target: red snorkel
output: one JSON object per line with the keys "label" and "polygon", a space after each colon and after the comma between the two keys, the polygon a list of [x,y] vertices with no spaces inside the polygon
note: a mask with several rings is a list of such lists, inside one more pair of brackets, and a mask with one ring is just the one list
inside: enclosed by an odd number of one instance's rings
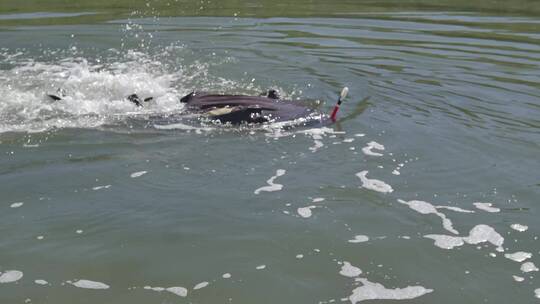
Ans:
{"label": "red snorkel", "polygon": [[333,121],[331,122],[335,122],[336,120],[337,113],[339,109],[343,99],[345,99],[348,93],[348,87],[344,87],[341,92],[337,102],[334,108],[331,113],[330,118]]}

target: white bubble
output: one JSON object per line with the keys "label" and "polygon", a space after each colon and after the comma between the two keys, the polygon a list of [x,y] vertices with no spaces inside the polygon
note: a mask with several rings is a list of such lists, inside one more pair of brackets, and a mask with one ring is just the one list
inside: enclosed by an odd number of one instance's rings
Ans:
{"label": "white bubble", "polygon": [[9,270],[2,273],[1,272],[0,279],[0,283],[10,283],[15,282],[19,280],[23,277],[23,272],[16,270]]}
{"label": "white bubble", "polygon": [[472,204],[479,209],[487,212],[494,213],[500,212],[500,209],[495,207],[492,207],[492,203],[488,203],[476,202]]}
{"label": "white bubble", "polygon": [[186,297],[188,293],[188,291],[186,288],[182,287],[168,287],[170,288],[166,288],[165,290],[174,294],[181,297]]}
{"label": "white bubble", "polygon": [[303,218],[308,218],[312,216],[312,211],[310,210],[316,208],[316,206],[308,206],[306,207],[302,207],[297,209],[297,213]]}
{"label": "white bubble", "polygon": [[9,206],[12,208],[18,208],[20,207],[25,203],[21,202],[17,202],[13,203]]}
{"label": "white bubble", "polygon": [[348,240],[349,243],[360,243],[369,241],[369,237],[365,235],[356,235],[353,240]]}
{"label": "white bubble", "polygon": [[87,280],[79,280],[75,282],[67,282],[74,286],[79,288],[90,289],[108,289],[111,287],[110,286],[104,283],[95,281]]}
{"label": "white bubble", "polygon": [[382,145],[374,141],[372,141],[368,143],[367,146],[362,148],[363,153],[367,155],[374,156],[383,156],[383,154],[381,153],[371,151],[374,150],[372,149],[384,151],[385,149],[386,148]]}
{"label": "white bubble", "polygon": [[524,232],[524,231],[528,230],[528,226],[515,223],[516,224],[512,224],[510,227],[515,230],[520,232]]}
{"label": "white bubble", "polygon": [[360,278],[356,281],[362,282],[363,286],[355,288],[349,298],[352,304],[363,301],[370,300],[398,300],[413,299],[432,292],[432,289],[427,289],[422,286],[408,286],[404,288],[399,288],[391,289],[385,288],[382,284],[371,282],[364,278]]}
{"label": "white bubble", "polygon": [[531,272],[535,271],[534,272],[540,271],[539,270],[534,263],[530,262],[526,262],[521,265],[520,270],[525,273]]}
{"label": "white bubble", "polygon": [[278,177],[283,176],[286,172],[287,171],[283,169],[279,169],[276,171],[276,175],[273,176],[269,179],[267,181],[268,186],[264,186],[259,188],[254,191],[255,194],[258,194],[263,191],[268,192],[270,192],[282,190],[283,186],[284,185],[280,184],[274,183],[274,180]]}
{"label": "white bubble", "polygon": [[368,171],[364,170],[356,174],[357,177],[361,179],[362,185],[362,187],[371,190],[383,193],[389,193],[393,192],[393,191],[392,187],[388,184],[380,180],[367,178]]}
{"label": "white bubble", "polygon": [[147,171],[137,171],[139,172],[135,172],[130,175],[131,178],[136,178],[141,176],[147,173]]}
{"label": "white bubble", "polygon": [[361,269],[350,264],[349,262],[345,261],[344,261],[340,271],[339,274],[340,274],[347,277],[356,277],[363,273]]}
{"label": "white bubble", "polygon": [[505,254],[505,257],[511,260],[518,262],[522,262],[532,257],[532,254],[528,252],[518,251],[520,252],[517,252],[509,254]]}
{"label": "white bubble", "polygon": [[208,286],[209,284],[209,282],[204,281],[202,282],[201,282],[197,284],[192,288],[195,290],[197,290]]}

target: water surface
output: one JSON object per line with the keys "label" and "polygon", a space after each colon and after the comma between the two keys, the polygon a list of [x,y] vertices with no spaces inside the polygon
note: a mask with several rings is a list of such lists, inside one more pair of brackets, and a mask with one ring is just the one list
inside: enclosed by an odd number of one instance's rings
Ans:
{"label": "water surface", "polygon": [[[92,15],[46,18],[51,25],[34,24],[34,19],[5,19],[12,14],[68,11],[38,7],[6,9],[0,34],[0,209],[0,272],[21,271],[23,278],[0,284],[0,302],[67,303],[323,303],[364,300],[365,291],[378,291],[373,302],[392,302],[384,297],[411,298],[403,303],[534,303],[540,283],[530,262],[538,264],[540,226],[536,222],[540,184],[538,156],[540,139],[540,50],[537,15],[517,12],[521,1],[513,1],[515,11],[481,13],[459,5],[446,10],[425,11],[423,6],[394,7],[391,11],[356,10],[319,12],[322,8],[307,10],[305,17],[284,14],[224,17],[220,14],[168,16],[125,15],[124,8]],[[275,87],[286,97],[312,99],[321,112],[329,112],[342,86],[351,88],[338,123],[324,128],[265,126],[237,128],[217,126],[177,117],[184,111],[177,98],[195,89],[231,93],[256,94]],[[142,110],[124,101],[124,97],[134,92],[157,100]],[[50,102],[44,95],[62,88],[68,97],[59,102]],[[184,297],[154,287],[185,287],[188,295]],[[70,14],[100,12],[89,6],[69,9]],[[532,254],[524,260],[506,255],[521,251]],[[105,287],[97,290],[77,287]]]}

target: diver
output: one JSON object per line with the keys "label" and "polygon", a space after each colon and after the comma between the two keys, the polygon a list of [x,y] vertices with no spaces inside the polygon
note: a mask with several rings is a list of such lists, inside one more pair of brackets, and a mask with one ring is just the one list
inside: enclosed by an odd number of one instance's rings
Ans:
{"label": "diver", "polygon": [[[208,119],[222,123],[229,123],[234,125],[241,124],[255,124],[269,122],[280,122],[317,117],[322,120],[323,116],[311,108],[297,101],[282,99],[276,90],[272,89],[258,96],[246,95],[238,95],[214,94],[194,91],[182,97],[179,101],[184,104],[189,111],[193,113],[200,114]],[[131,94],[125,99],[138,107],[144,107],[144,103],[152,101],[153,97],[142,98],[135,94]],[[342,101],[346,96],[348,92],[348,88],[344,87],[329,118],[334,123]],[[46,94],[49,98],[55,101],[61,100],[65,95],[65,91],[59,90],[59,94]]]}

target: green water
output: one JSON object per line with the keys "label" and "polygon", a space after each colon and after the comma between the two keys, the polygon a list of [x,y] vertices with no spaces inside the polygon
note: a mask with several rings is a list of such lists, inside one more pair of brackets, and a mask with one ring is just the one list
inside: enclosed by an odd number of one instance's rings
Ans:
{"label": "green water", "polygon": [[[0,12],[0,303],[314,303],[353,302],[372,297],[371,303],[415,303],[536,303],[540,282],[534,264],[540,265],[538,202],[540,195],[540,5],[535,1],[317,1],[284,2],[264,1],[88,1],[1,1]],[[285,128],[275,125],[240,127],[217,126],[186,118],[177,98],[195,89],[225,93],[258,94],[268,88],[277,88],[285,98],[310,100],[322,114],[330,111],[341,88],[351,89],[335,125]],[[140,110],[123,99],[132,93],[155,97],[155,101]],[[66,99],[52,103],[44,95],[63,88]],[[185,287],[186,298],[159,288]],[[269,191],[256,191],[271,184],[282,185]],[[202,281],[209,285],[195,290]]]}

